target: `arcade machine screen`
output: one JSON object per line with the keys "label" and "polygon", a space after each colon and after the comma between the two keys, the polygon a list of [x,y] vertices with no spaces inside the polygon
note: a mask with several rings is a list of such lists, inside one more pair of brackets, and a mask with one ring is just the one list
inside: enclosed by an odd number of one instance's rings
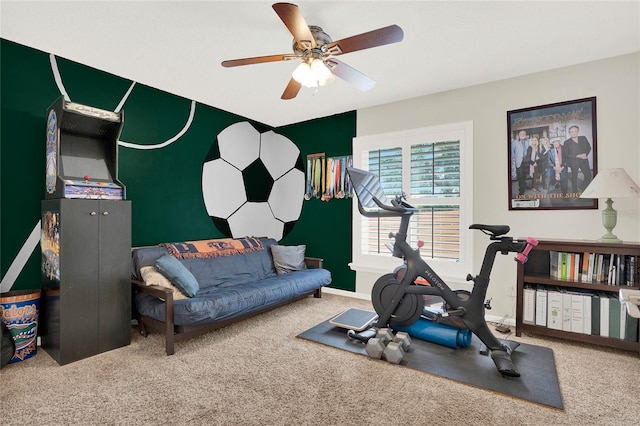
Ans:
{"label": "arcade machine screen", "polygon": [[111,182],[112,178],[107,165],[104,145],[101,141],[80,136],[67,134],[65,143],[61,145],[61,149],[60,156],[63,175],[69,179],[84,180],[84,176],[89,176],[91,180],[107,182]]}

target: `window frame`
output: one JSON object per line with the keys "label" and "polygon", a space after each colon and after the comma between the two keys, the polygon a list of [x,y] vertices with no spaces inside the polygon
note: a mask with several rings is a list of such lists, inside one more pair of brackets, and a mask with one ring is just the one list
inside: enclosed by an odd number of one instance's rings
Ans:
{"label": "window frame", "polygon": [[[410,168],[403,165],[410,165],[411,145],[456,140],[460,140],[460,227],[459,231],[460,245],[460,257],[458,261],[431,259],[425,259],[442,279],[459,281],[473,268],[473,233],[468,229],[473,219],[473,121],[459,122],[357,137],[353,138],[353,165],[357,168],[368,170],[368,151],[402,147],[403,181],[403,191],[410,192]],[[402,260],[394,257],[390,253],[374,254],[361,254],[362,222],[364,217],[358,212],[357,198],[353,198],[352,239],[352,262],[349,266],[356,271],[386,273],[402,263]],[[434,205],[447,204],[446,197],[441,197],[442,203],[436,202],[428,204]]]}

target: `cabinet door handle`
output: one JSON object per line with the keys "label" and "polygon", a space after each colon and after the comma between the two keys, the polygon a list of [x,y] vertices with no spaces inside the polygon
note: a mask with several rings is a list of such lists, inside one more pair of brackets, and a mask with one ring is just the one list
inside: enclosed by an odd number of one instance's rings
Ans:
{"label": "cabinet door handle", "polygon": [[90,212],[91,217],[92,216],[95,216],[97,213],[94,211]]}
{"label": "cabinet door handle", "polygon": [[105,216],[109,214],[108,211],[105,211],[101,213],[103,214],[101,215]]}

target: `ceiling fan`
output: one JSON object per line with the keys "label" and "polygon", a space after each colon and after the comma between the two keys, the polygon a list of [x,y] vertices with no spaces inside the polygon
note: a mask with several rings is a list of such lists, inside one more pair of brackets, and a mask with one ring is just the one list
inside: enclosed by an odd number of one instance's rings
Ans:
{"label": "ceiling fan", "polygon": [[343,54],[402,41],[404,34],[402,29],[396,25],[392,25],[335,41],[318,26],[308,25],[297,6],[289,3],[275,3],[272,7],[294,37],[293,46],[293,53],[263,56],[222,61],[222,66],[231,67],[270,62],[275,62],[301,59],[302,63],[295,69],[289,82],[280,99],[292,99],[296,97],[302,86],[309,87],[316,87],[325,85],[333,80],[335,75],[359,89],[365,91],[370,89],[375,85],[374,81],[362,73],[334,57]]}

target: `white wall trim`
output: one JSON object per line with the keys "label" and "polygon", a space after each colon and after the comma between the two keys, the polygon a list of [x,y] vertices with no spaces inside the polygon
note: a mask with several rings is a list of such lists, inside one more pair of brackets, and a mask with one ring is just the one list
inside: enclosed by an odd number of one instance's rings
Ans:
{"label": "white wall trim", "polygon": [[337,289],[326,287],[325,286],[322,290],[323,293],[331,294],[358,299],[363,300],[371,300],[370,294],[358,293],[341,289]]}

